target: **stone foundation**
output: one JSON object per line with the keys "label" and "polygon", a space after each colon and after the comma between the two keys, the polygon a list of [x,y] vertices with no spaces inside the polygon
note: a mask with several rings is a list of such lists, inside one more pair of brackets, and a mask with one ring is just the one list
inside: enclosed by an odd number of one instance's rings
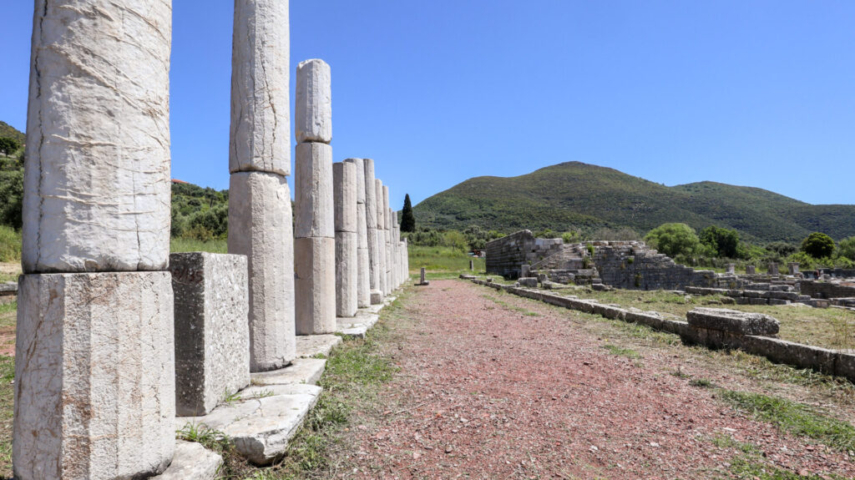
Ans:
{"label": "stone foundation", "polygon": [[126,273],[59,274],[36,274],[22,276],[20,284],[16,349],[15,414],[13,440],[14,478],[25,480],[140,478],[163,472],[171,461],[175,445],[175,397],[172,276],[167,272],[130,272]]}

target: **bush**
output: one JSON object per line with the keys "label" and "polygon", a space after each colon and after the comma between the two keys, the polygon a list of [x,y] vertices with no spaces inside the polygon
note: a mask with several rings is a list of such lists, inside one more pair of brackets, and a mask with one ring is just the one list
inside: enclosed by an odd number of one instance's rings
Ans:
{"label": "bush", "polygon": [[766,245],[765,249],[775,254],[779,257],[786,257],[795,253],[798,251],[798,247],[794,245],[784,242],[774,242]]}
{"label": "bush", "polygon": [[650,231],[644,239],[650,246],[671,257],[675,257],[678,255],[691,255],[700,251],[700,242],[694,230],[690,226],[680,223],[667,223]]}
{"label": "bush", "polygon": [[0,197],[3,201],[0,204],[0,224],[11,226],[16,229],[20,229],[22,225],[23,193],[23,169],[10,171],[0,171]]}
{"label": "bush", "polygon": [[22,237],[20,232],[7,226],[0,225],[0,262],[19,262],[21,259]]}
{"label": "bush", "polygon": [[580,231],[576,230],[572,231],[566,232],[561,235],[562,240],[564,244],[569,244],[578,243],[582,241],[582,235]]}
{"label": "bush", "polygon": [[815,258],[821,258],[830,257],[833,255],[835,247],[835,243],[832,238],[825,234],[816,232],[809,235],[802,243],[802,251]]}
{"label": "bush", "polygon": [[726,258],[738,258],[739,236],[738,231],[719,227],[713,225],[705,228],[700,232],[699,239],[701,243],[708,247],[714,252],[716,256]]}
{"label": "bush", "polygon": [[444,245],[456,251],[466,252],[469,246],[466,238],[461,232],[452,230],[445,233],[443,237],[443,241]]}
{"label": "bush", "polygon": [[851,261],[855,261],[855,237],[850,237],[839,242],[839,255],[846,258]]}

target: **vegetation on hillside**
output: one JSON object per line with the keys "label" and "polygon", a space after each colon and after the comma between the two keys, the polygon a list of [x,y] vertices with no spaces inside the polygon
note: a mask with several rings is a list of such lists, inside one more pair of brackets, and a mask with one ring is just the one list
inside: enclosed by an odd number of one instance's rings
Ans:
{"label": "vegetation on hillside", "polygon": [[811,205],[760,189],[705,182],[669,187],[625,174],[615,170],[576,162],[571,162],[544,168],[523,176],[509,178],[489,177],[476,177],[431,197],[413,208],[420,226],[461,230],[471,225],[507,233],[526,228],[535,231],[548,228],[557,231],[581,230],[587,234],[603,227],[629,227],[640,232],[647,232],[665,223],[685,223],[697,230],[713,225],[738,231],[743,239],[756,242],[800,241],[812,232],[823,232],[838,240],[855,234],[855,205]]}

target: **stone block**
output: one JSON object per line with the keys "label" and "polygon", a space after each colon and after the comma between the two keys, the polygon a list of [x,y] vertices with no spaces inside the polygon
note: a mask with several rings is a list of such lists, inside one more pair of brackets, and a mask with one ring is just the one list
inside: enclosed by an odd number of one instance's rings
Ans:
{"label": "stone block", "polygon": [[770,316],[757,313],[750,313],[726,309],[696,308],[687,313],[688,324],[696,328],[725,331],[745,335],[776,335],[779,331],[780,325],[779,321]]}
{"label": "stone block", "polygon": [[525,278],[520,278],[519,281],[520,286],[530,288],[536,288],[538,285],[538,281],[536,277],[523,277]]}
{"label": "stone block", "polygon": [[319,355],[329,356],[332,349],[341,342],[341,337],[333,334],[326,334],[322,335],[305,335],[297,336],[297,352],[298,358],[313,358]]}
{"label": "stone block", "polygon": [[744,337],[742,344],[742,349],[750,353],[765,356],[774,362],[791,365],[801,368],[810,368],[825,373],[834,374],[835,368],[836,352],[821,348],[773,338],[749,335]]}
{"label": "stone block", "polygon": [[376,290],[372,290],[370,294],[370,299],[372,306],[377,305],[382,305],[383,303],[383,296],[381,292]]}
{"label": "stone block", "polygon": [[294,246],[296,280],[295,289],[296,331],[298,335],[306,335],[334,333],[336,324],[335,238],[296,238]]}
{"label": "stone block", "polygon": [[24,273],[52,273],[136,271],[165,271],[169,253],[171,171],[170,166],[169,78],[172,16],[171,2],[65,2],[37,2],[33,24],[32,47],[24,183],[22,264]]}
{"label": "stone block", "polygon": [[15,410],[13,432],[13,458],[15,478],[25,480],[142,478],[163,472],[172,460],[175,443],[174,425],[175,405],[173,302],[171,275],[167,272],[128,272],[116,273],[26,275],[21,277],[18,311],[15,372]]}
{"label": "stone block", "polygon": [[336,232],[358,232],[357,211],[357,183],[356,166],[351,163],[334,163],[333,168],[334,215],[334,224]]}
{"label": "stone block", "polygon": [[279,175],[259,172],[231,174],[230,183],[228,248],[230,254],[246,255],[248,268],[250,353],[250,367],[253,372],[281,368],[295,358],[296,348],[294,337],[294,259],[290,193],[286,178]]}
{"label": "stone block", "polygon": [[205,448],[200,443],[181,441],[177,441],[173,461],[164,473],[152,479],[157,480],[215,480],[223,463],[222,457],[218,454]]}
{"label": "stone block", "polygon": [[182,416],[194,416],[207,414],[228,395],[243,389],[250,383],[249,324],[247,261],[244,255],[225,255],[200,252],[170,254],[170,267],[174,296],[176,413]]}
{"label": "stone block", "polygon": [[776,299],[773,298],[768,300],[769,305],[775,306],[779,306],[786,305],[790,303],[788,300],[784,300]]}
{"label": "stone block", "polygon": [[334,208],[332,146],[321,143],[301,143],[296,146],[295,199],[295,238],[319,237],[334,238]]}
{"label": "stone block", "polygon": [[357,265],[358,251],[357,247],[358,241],[356,232],[337,232],[335,243],[335,268],[336,290],[336,317],[351,317],[355,315],[358,308],[358,270]]}
{"label": "stone block", "polygon": [[311,59],[299,63],[297,69],[295,122],[297,140],[298,144],[308,142],[318,142],[328,144],[332,141],[331,78],[330,66],[321,59]]}
{"label": "stone block", "polygon": [[379,315],[360,311],[356,317],[346,318],[337,318],[337,333],[344,336],[355,338],[364,338],[368,330],[374,326],[379,319]]}
{"label": "stone block", "polygon": [[848,379],[853,382],[855,382],[855,354],[839,352],[836,354],[835,365],[835,369],[834,374]]}
{"label": "stone block", "polygon": [[290,56],[289,1],[269,0],[236,0],[234,9],[231,96],[231,115],[229,167],[231,173],[254,171],[273,173],[285,176],[290,175],[291,156],[290,107]]}
{"label": "stone block", "polygon": [[256,386],[271,385],[316,385],[322,376],[325,369],[326,359],[304,358],[297,358],[289,366],[282,369],[265,372],[260,372],[252,374],[252,384]]}

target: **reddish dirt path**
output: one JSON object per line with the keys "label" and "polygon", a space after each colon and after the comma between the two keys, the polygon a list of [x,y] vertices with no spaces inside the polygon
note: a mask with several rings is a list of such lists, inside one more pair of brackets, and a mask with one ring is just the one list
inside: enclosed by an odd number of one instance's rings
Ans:
{"label": "reddish dirt path", "polygon": [[[389,410],[357,427],[360,433],[349,437],[350,467],[342,476],[364,478],[642,478],[729,478],[729,463],[736,454],[713,447],[711,437],[724,435],[759,446],[766,461],[803,473],[835,472],[846,477],[855,476],[855,467],[846,456],[781,433],[768,424],[749,420],[714,398],[715,391],[689,386],[687,380],[663,373],[663,369],[674,369],[667,355],[646,355],[640,362],[608,353],[597,336],[575,327],[564,312],[508,295],[498,297],[505,306],[483,296],[496,294],[491,290],[458,281],[435,281],[406,301],[407,315],[417,320],[403,338],[395,358],[402,371],[385,387],[381,399]],[[539,316],[524,315],[518,308],[536,312]]]}

